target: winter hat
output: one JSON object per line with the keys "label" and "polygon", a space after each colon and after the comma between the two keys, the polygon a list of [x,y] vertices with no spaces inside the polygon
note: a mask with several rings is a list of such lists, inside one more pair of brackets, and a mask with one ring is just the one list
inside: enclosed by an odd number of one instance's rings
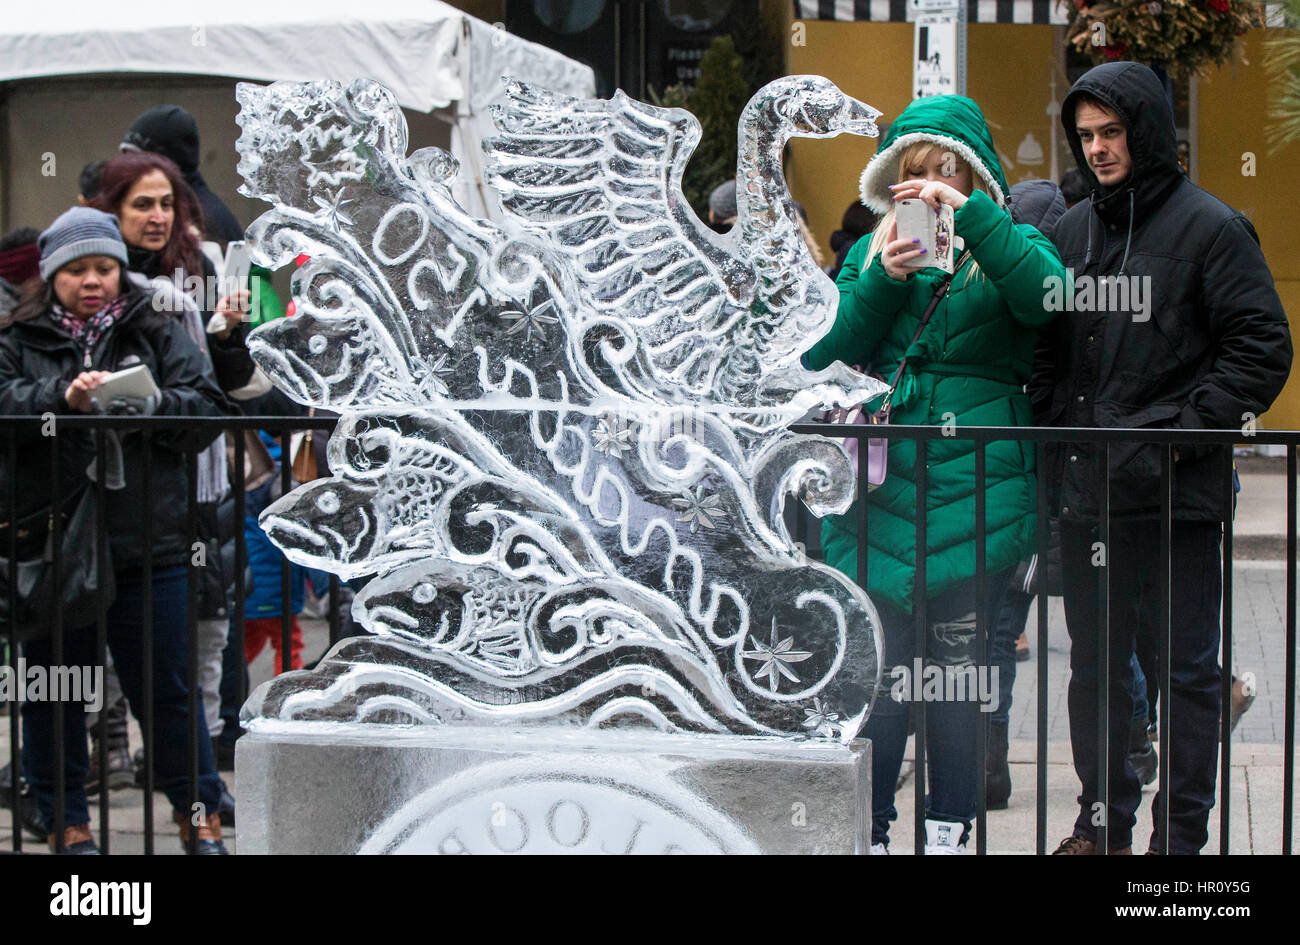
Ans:
{"label": "winter hat", "polygon": [[200,154],[199,137],[196,121],[188,111],[178,105],[160,105],[148,109],[133,122],[119,149],[124,151],[137,150],[160,154],[172,160],[184,175],[191,175],[198,169]]}
{"label": "winter hat", "polygon": [[736,183],[733,179],[722,183],[712,191],[709,200],[709,208],[720,222],[736,219],[738,213]]}
{"label": "winter hat", "polygon": [[78,206],[65,211],[39,237],[40,260],[39,269],[42,280],[48,282],[60,268],[73,260],[90,255],[105,255],[116,259],[125,267],[128,263],[127,249],[121,236],[119,222],[115,216],[92,208]]}
{"label": "winter hat", "polygon": [[980,179],[989,195],[999,206],[1005,206],[1008,187],[984,116],[976,103],[964,95],[925,96],[912,102],[891,125],[878,150],[863,172],[860,182],[860,193],[863,204],[882,214],[888,212],[894,205],[888,186],[897,182],[898,162],[905,151],[917,142],[930,142],[951,150],[965,160]]}

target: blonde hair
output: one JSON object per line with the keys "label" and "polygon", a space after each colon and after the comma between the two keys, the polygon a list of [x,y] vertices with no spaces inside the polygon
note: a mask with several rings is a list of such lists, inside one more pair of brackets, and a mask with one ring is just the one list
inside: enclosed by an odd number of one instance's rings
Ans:
{"label": "blonde hair", "polygon": [[[948,150],[944,145],[934,142],[918,141],[903,151],[898,162],[897,183],[910,179],[906,169],[927,160],[933,151],[941,148]],[[883,216],[872,234],[861,272],[865,270],[882,250],[888,239],[888,234],[894,223],[897,213],[893,207]],[[980,175],[971,167],[973,189],[988,193],[985,183]],[[967,282],[977,274],[982,278],[978,263],[972,258],[964,281]],[[960,155],[954,155],[958,160],[968,164]]]}

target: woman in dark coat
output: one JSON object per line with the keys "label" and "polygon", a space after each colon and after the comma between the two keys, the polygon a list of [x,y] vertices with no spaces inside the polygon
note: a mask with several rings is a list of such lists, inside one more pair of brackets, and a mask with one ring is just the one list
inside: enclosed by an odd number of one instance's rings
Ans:
{"label": "woman in dark coat", "polygon": [[[222,416],[225,401],[203,355],[171,312],[155,310],[153,297],[126,279],[127,252],[114,216],[80,206],[64,213],[40,238],[42,287],[22,300],[0,332],[0,415],[54,416],[92,412],[92,398],[109,373],[137,365],[147,366],[159,390],[158,397],[123,406],[133,411],[181,418]],[[144,600],[142,572],[145,553],[152,555],[153,737],[158,784],[171,801],[184,840],[191,830],[185,751],[191,724],[198,728],[198,799],[209,814],[199,828],[199,852],[224,853],[217,810],[220,790],[204,718],[190,719],[187,702],[187,567],[193,538],[187,527],[187,482],[185,452],[205,449],[216,434],[180,425],[153,434],[147,490],[140,433],[122,434],[120,484],[106,467],[105,484],[111,491],[105,514],[117,594],[107,613],[108,642],[127,698],[139,718],[144,682],[141,657]],[[70,429],[45,438],[38,427],[27,427],[18,451],[21,461],[15,469],[0,468],[0,495],[12,476],[18,501],[16,519],[50,506],[49,449],[59,448],[63,497],[84,486],[92,453],[89,436]],[[64,706],[66,784],[64,848],[76,852],[97,853],[90,832],[85,786],[88,764],[83,704]],[[30,702],[24,712],[24,763],[41,816],[54,847],[54,711],[50,702]],[[70,627],[65,631],[61,664],[91,666],[96,662],[94,628]],[[51,641],[36,640],[25,645],[28,665],[51,665]],[[145,548],[141,531],[146,502],[152,514],[151,543]]]}

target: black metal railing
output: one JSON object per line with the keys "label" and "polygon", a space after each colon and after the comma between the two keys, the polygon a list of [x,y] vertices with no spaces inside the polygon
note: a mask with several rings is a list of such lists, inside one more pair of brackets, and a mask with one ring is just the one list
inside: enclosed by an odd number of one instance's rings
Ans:
{"label": "black metal railing", "polygon": [[[152,496],[154,437],[158,432],[179,429],[210,429],[214,437],[231,431],[234,447],[231,482],[234,505],[233,641],[244,661],[247,551],[243,528],[246,512],[244,430],[259,430],[280,436],[282,490],[291,488],[290,436],[301,429],[332,430],[334,417],[189,418],[181,422],[173,417],[112,417],[84,415],[55,417],[55,436],[82,429],[92,432],[97,470],[105,469],[108,431],[139,433],[143,497]],[[154,696],[153,558],[146,553],[141,560],[141,698],[138,713],[142,742],[144,854],[154,853],[153,795],[155,787]],[[186,632],[187,646],[186,677],[189,726],[186,745],[188,815],[201,809],[198,796],[200,692],[198,681],[197,571],[203,566],[191,554],[188,567]],[[20,793],[22,774],[20,743],[22,703],[13,703],[9,719],[10,790],[7,798],[12,824],[11,852],[22,852],[24,843]],[[62,850],[67,813],[65,808],[66,762],[65,704],[53,701],[54,745],[54,831],[56,850]],[[101,710],[94,736],[97,747],[99,794],[99,846],[102,853],[110,853],[111,807],[108,800],[105,713]],[[288,668],[292,651],[291,576],[289,561],[281,559],[281,667]],[[43,425],[48,417],[0,417],[0,434],[6,438],[7,470],[19,469],[18,432]],[[187,532],[197,543],[199,536],[197,489],[197,453],[186,454]],[[61,607],[51,608],[50,643],[52,666],[62,666],[68,628],[63,626]],[[105,475],[96,476],[96,540],[101,562],[107,546]],[[96,666],[107,666],[107,606],[101,581],[95,641]],[[61,508],[64,451],[50,449],[51,508]],[[50,517],[54,588],[60,587],[62,528],[61,516]],[[147,500],[140,505],[140,548],[148,549],[154,546],[153,505]],[[330,645],[338,641],[340,631],[338,578],[330,575]],[[8,476],[3,521],[15,522],[17,475]],[[0,547],[0,553],[11,562],[17,561],[17,528],[7,528],[7,547]],[[7,658],[11,673],[17,674],[19,646],[10,639]],[[245,664],[238,680],[240,705],[247,699]],[[13,582],[8,582],[9,613],[16,613]],[[189,830],[189,852],[197,848],[198,830]]]}
{"label": "black metal railing", "polygon": [[[1160,593],[1157,621],[1159,712],[1159,787],[1161,798],[1169,798],[1172,727],[1170,574],[1174,453],[1176,447],[1217,447],[1224,457],[1222,469],[1226,515],[1223,521],[1221,645],[1222,649],[1219,782],[1219,854],[1228,854],[1231,807],[1230,726],[1233,620],[1233,575],[1234,445],[1280,445],[1286,448],[1287,504],[1285,650],[1282,816],[1281,852],[1288,855],[1292,849],[1296,687],[1297,493],[1297,453],[1300,431],[972,427],[838,425],[833,434],[858,438],[859,455],[866,456],[866,438],[911,439],[917,443],[916,508],[926,508],[928,489],[928,442],[937,439],[965,440],[974,443],[975,534],[978,652],[981,666],[987,665],[985,538],[985,450],[989,442],[1011,440],[1035,443],[1037,478],[1037,551],[1040,562],[1047,562],[1049,517],[1046,446],[1053,443],[1100,444],[1100,469],[1109,471],[1111,444],[1136,442],[1161,446],[1159,483]],[[1048,590],[1046,580],[1037,582],[1037,706],[1036,853],[1047,853]],[[1109,812],[1111,796],[1108,780],[1110,661],[1110,557],[1100,569],[1098,672],[1098,800]],[[923,699],[914,704],[916,852],[923,852],[924,834],[926,713]],[[913,607],[916,623],[916,654],[925,654],[927,515],[916,515],[916,571]],[[978,813],[975,827],[976,853],[987,853],[987,810],[984,785],[987,756],[987,722],[977,728]],[[858,584],[866,588],[868,503],[857,502]],[[1110,480],[1101,476],[1098,498],[1098,537],[1104,548],[1110,548]],[[1170,803],[1161,809],[1158,853],[1168,854]],[[806,423],[790,427],[796,433],[828,434],[826,424]],[[809,515],[798,505],[794,532],[806,536]],[[1097,826],[1097,851],[1108,851],[1106,817]],[[858,496],[866,495],[866,462],[860,464]],[[1182,733],[1181,737],[1204,737],[1205,733]]]}
{"label": "black metal railing", "polygon": [[[1292,845],[1295,718],[1297,491],[1297,431],[1115,430],[1016,427],[836,426],[796,424],[794,432],[858,437],[861,455],[866,454],[865,438],[910,439],[917,443],[915,482],[918,509],[927,507],[929,441],[945,437],[974,443],[976,611],[979,665],[988,664],[986,563],[986,449],[990,442],[1013,440],[1034,444],[1038,470],[1046,469],[1046,447],[1052,443],[1100,443],[1102,468],[1108,470],[1111,443],[1134,442],[1160,445],[1161,604],[1159,612],[1160,693],[1170,694],[1171,607],[1169,599],[1174,447],[1217,446],[1223,454],[1225,508],[1233,509],[1232,450],[1237,442],[1286,446],[1287,503],[1286,522],[1285,709],[1283,747],[1282,852],[1289,853]],[[232,644],[243,662],[245,626],[245,571],[249,559],[242,529],[245,518],[245,430],[264,430],[281,438],[280,476],[283,491],[292,488],[290,437],[296,430],[331,430],[336,420],[326,417],[186,418],[183,427],[233,433],[234,455],[231,486],[235,505]],[[1230,512],[1223,523],[1222,708],[1220,728],[1219,851],[1227,854],[1231,805],[1229,717],[1232,655],[1233,522]],[[152,560],[145,554],[142,566],[142,700],[144,853],[153,852],[153,670]],[[1047,853],[1048,632],[1047,581],[1037,582],[1037,704],[1036,853]],[[91,430],[99,469],[105,469],[108,430],[138,431],[142,449],[143,496],[151,495],[153,437],[178,427],[177,418],[57,417],[58,430]],[[195,601],[198,564],[191,558],[187,610],[189,729],[186,751],[191,811],[198,804],[199,732],[198,637]],[[1109,662],[1109,571],[1103,571],[1098,602],[1102,628],[1099,651],[1099,800],[1109,809],[1110,793],[1107,781]],[[916,574],[913,607],[916,655],[926,654],[927,515],[915,523]],[[10,797],[13,853],[24,850],[19,791],[22,768],[19,750],[21,703],[15,702],[9,716]],[[916,851],[924,847],[925,701],[914,702]],[[55,701],[54,835],[61,846],[66,821],[63,705]],[[978,727],[976,851],[982,855],[988,848],[985,787],[987,720]],[[99,749],[99,841],[102,852],[110,852],[110,808],[106,779],[106,734],[102,712],[95,736]],[[1163,696],[1160,712],[1159,790],[1168,798],[1173,722],[1169,696]],[[290,567],[281,561],[281,668],[291,666],[292,634]],[[21,464],[17,433],[43,423],[39,417],[0,417],[9,471]],[[1048,484],[1041,474],[1037,483],[1037,549],[1042,563],[1048,558]],[[869,502],[856,504],[858,532],[857,581],[867,587]],[[812,520],[800,502],[786,503],[795,531],[816,558],[818,545]],[[196,458],[191,453],[186,463],[188,530],[198,537]],[[329,587],[329,644],[339,641],[341,593],[337,577],[331,576]],[[94,646],[99,667],[107,664],[107,612],[102,592]],[[52,611],[51,646],[55,666],[63,659],[66,629],[58,607]],[[99,476],[96,540],[101,553],[106,546],[104,477]],[[141,506],[140,547],[153,547],[152,505],[146,500]],[[53,449],[49,471],[56,509],[62,479],[61,450]],[[1109,494],[1103,487],[1100,497],[1100,541],[1109,543]],[[14,475],[9,474],[4,521],[13,521],[18,502]],[[60,569],[60,517],[53,516],[54,569]],[[0,553],[16,561],[15,528]],[[867,464],[860,464],[858,494],[867,492]],[[11,673],[17,670],[18,646],[7,647]],[[1098,851],[1107,850],[1105,821],[1098,829]],[[246,677],[240,676],[239,703],[247,699]],[[1170,835],[1166,824],[1160,835],[1164,847]],[[197,831],[190,830],[191,849],[197,841]],[[12,586],[9,613],[15,613]]]}

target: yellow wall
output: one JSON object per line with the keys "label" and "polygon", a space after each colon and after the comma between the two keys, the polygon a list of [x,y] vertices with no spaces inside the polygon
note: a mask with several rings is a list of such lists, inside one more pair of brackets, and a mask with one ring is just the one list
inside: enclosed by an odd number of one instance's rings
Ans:
{"label": "yellow wall", "polygon": [[[1257,29],[1246,36],[1247,64],[1228,65],[1199,81],[1198,130],[1199,185],[1252,218],[1299,344],[1300,340],[1300,252],[1296,252],[1295,221],[1300,202],[1300,143],[1268,157],[1264,137],[1269,92],[1262,43],[1269,32]],[[967,92],[984,110],[1010,184],[1027,177],[1050,177],[1051,118],[1046,113],[1058,32],[1049,26],[976,24],[969,27]],[[911,101],[911,56],[913,28],[910,24],[806,22],[806,45],[789,47],[788,72],[824,74],[853,96],[883,111],[882,124],[891,120]],[[856,198],[860,172],[877,148],[874,140],[846,136],[828,141],[794,140],[788,165],[790,189],[808,211],[813,232],[826,249],[847,205]],[[1300,429],[1300,370],[1299,366],[1263,424],[1274,429]],[[1045,160],[1036,166],[1017,165],[1017,148],[1029,133],[1041,144]],[[1243,176],[1243,151],[1256,155],[1256,176]],[[1073,164],[1063,154],[1057,170],[1062,173]],[[1068,91],[1058,75],[1057,101]]]}
{"label": "yellow wall", "polygon": [[[1300,204],[1300,176],[1295,172],[1300,160],[1300,144],[1293,144],[1274,155],[1268,155],[1264,134],[1268,121],[1266,110],[1270,92],[1267,74],[1262,65],[1264,58],[1263,42],[1271,31],[1253,30],[1245,38],[1248,64],[1226,65],[1199,81],[1197,133],[1199,184],[1252,219],[1292,327],[1293,340],[1300,343],[1300,254],[1296,248],[1296,212]],[[1300,366],[1296,367],[1286,388],[1267,415],[1265,425],[1271,428],[1300,429]],[[1253,153],[1256,160],[1254,177],[1243,174],[1245,152]]]}

